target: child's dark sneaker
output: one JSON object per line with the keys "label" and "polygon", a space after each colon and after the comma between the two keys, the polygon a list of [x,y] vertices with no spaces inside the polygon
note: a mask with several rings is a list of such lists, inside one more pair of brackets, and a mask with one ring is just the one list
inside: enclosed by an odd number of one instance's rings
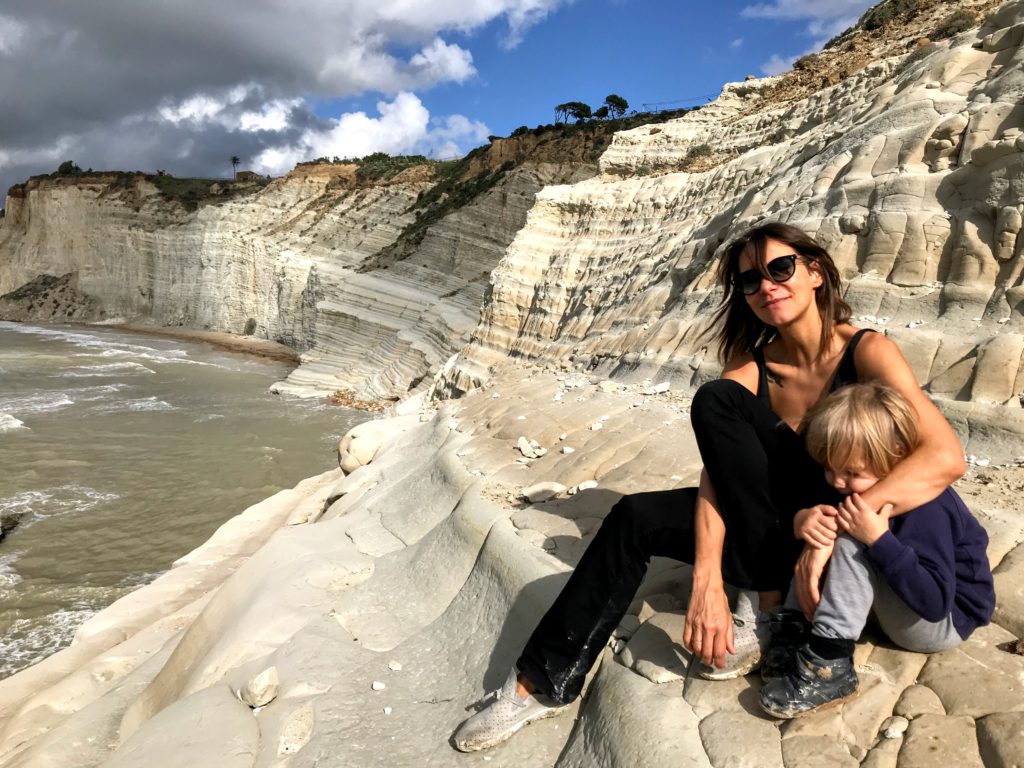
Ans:
{"label": "child's dark sneaker", "polygon": [[796,652],[789,675],[764,684],[760,693],[760,703],[763,710],[776,717],[786,719],[797,717],[819,709],[838,704],[855,694],[858,688],[858,680],[853,663],[852,654],[834,659],[824,659],[811,649],[809,643],[805,643]]}
{"label": "child's dark sneaker", "polygon": [[797,651],[808,638],[811,626],[800,610],[779,607],[768,612],[769,644],[763,659],[760,672],[763,681],[767,682],[787,676],[792,669]]}

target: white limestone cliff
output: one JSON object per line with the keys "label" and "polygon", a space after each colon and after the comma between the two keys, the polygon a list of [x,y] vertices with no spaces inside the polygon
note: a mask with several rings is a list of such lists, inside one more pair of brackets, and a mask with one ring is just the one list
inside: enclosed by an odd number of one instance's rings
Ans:
{"label": "white limestone cliff", "polygon": [[[774,105],[761,103],[773,80],[726,85],[719,101],[674,121],[619,133],[601,160],[603,175],[579,184],[546,188],[492,276],[492,292],[472,341],[446,371],[439,391],[448,396],[479,386],[509,354],[546,365],[568,360],[576,367],[629,381],[652,377],[690,386],[717,374],[714,351],[700,335],[718,298],[712,271],[727,239],[743,227],[764,220],[782,220],[808,229],[837,258],[858,324],[877,328],[900,343],[925,389],[942,403],[965,437],[970,429],[1010,428],[1003,441],[1006,455],[1018,449],[1011,435],[1022,427],[1020,398],[1024,388],[1024,240],[1019,239],[1024,203],[1017,181],[1024,167],[1023,53],[1008,32],[1024,19],[1019,5],[1007,4],[983,28],[928,47],[921,55],[880,60],[806,99]],[[706,171],[673,171],[693,164],[695,151]]]}

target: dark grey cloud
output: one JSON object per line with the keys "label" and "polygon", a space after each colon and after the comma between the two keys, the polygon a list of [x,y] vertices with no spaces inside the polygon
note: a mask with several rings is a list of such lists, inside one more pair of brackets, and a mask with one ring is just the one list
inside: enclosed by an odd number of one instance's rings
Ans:
{"label": "dark grey cloud", "polygon": [[[0,10],[0,189],[30,174],[53,170],[62,159],[74,158],[81,165],[171,170],[175,173],[204,173],[204,163],[228,153],[257,157],[273,147],[288,151],[261,156],[284,158],[358,138],[351,120],[347,131],[317,118],[303,100],[342,98],[380,92],[386,112],[401,96],[404,114],[418,126],[422,117],[402,95],[445,82],[463,82],[475,75],[470,51],[443,39],[453,31],[470,31],[498,18],[506,21],[510,45],[554,7],[572,0],[378,0],[224,0],[214,3],[197,0],[6,0]],[[403,133],[418,146],[431,146],[430,126],[422,137],[410,130]],[[379,136],[384,113],[361,122]],[[465,137],[478,135],[482,127],[476,124]],[[433,142],[451,142],[450,134]]]}

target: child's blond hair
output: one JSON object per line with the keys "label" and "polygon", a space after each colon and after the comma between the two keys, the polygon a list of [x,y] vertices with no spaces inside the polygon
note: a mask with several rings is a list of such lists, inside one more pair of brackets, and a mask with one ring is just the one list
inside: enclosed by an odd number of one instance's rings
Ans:
{"label": "child's blond hair", "polygon": [[862,460],[877,478],[886,476],[898,462],[911,453],[917,444],[918,434],[915,411],[903,396],[889,387],[878,383],[848,385],[831,394],[808,413],[804,420],[806,446],[811,457],[828,469],[841,469],[852,459]]}

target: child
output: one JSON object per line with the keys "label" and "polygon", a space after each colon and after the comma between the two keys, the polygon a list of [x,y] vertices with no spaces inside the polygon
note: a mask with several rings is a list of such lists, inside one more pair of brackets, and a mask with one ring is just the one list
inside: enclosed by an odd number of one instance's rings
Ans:
{"label": "child", "polygon": [[794,590],[772,623],[779,641],[766,660],[762,673],[767,682],[761,691],[761,708],[779,718],[791,718],[841,701],[856,693],[858,682],[853,663],[853,647],[873,609],[882,630],[899,646],[917,652],[938,652],[954,647],[991,618],[995,603],[992,577],[986,553],[987,534],[950,487],[935,499],[903,515],[890,517],[891,504],[874,511],[858,496],[890,472],[917,445],[916,413],[900,394],[880,384],[853,384],[836,391],[807,416],[805,437],[809,454],[825,467],[826,480],[847,498],[836,508],[821,506],[800,512],[793,524],[796,533],[814,547],[834,546],[818,604],[808,625],[796,609]]}

